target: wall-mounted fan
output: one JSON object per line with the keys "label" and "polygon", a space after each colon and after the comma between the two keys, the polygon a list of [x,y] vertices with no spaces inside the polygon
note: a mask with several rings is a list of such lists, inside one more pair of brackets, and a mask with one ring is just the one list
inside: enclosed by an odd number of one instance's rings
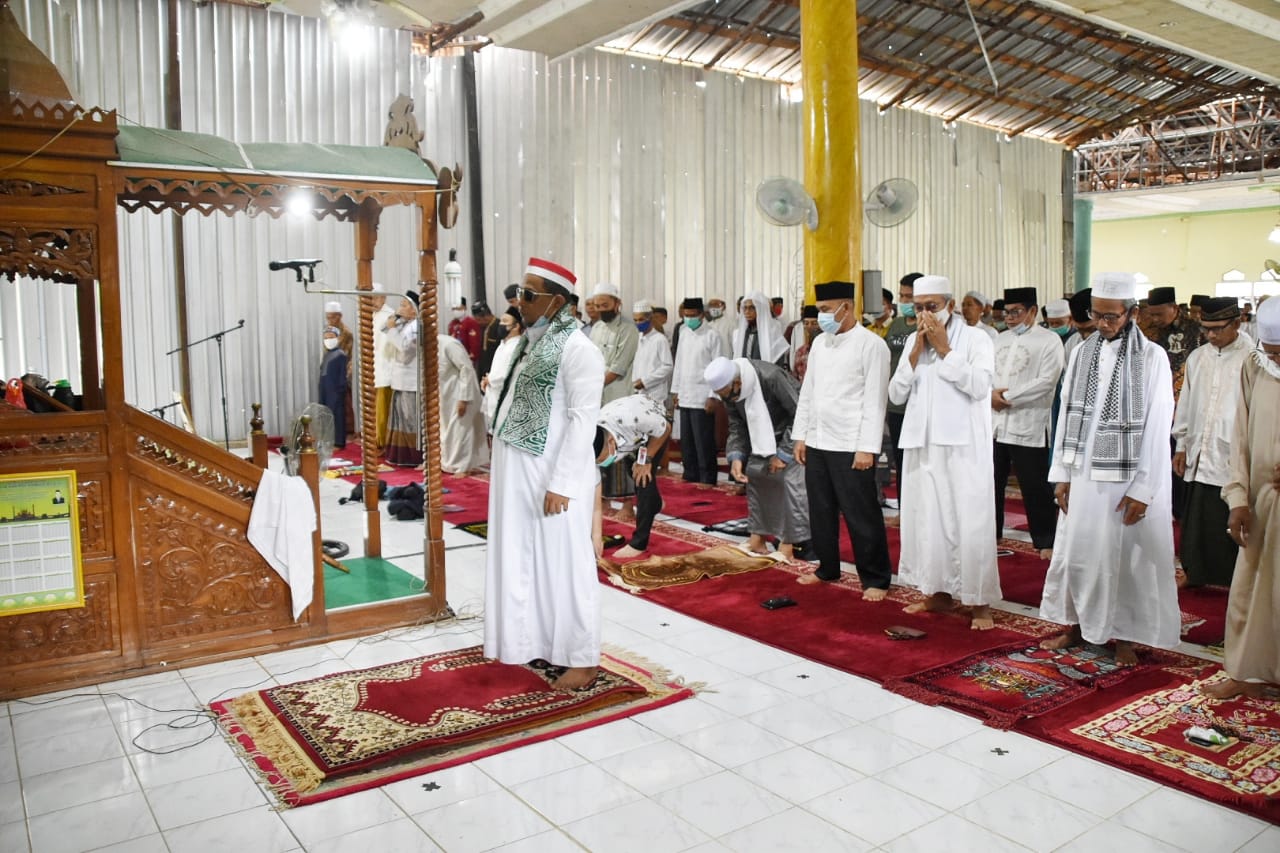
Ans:
{"label": "wall-mounted fan", "polygon": [[1275,279],[1280,279],[1280,262],[1274,259],[1267,259],[1264,263],[1266,271],[1270,272]]}
{"label": "wall-mounted fan", "polygon": [[781,226],[790,226],[804,223],[811,230],[816,230],[818,223],[818,211],[815,202],[798,180],[781,177],[774,177],[764,180],[758,187],[756,193],[756,206],[763,216],[773,224]]}
{"label": "wall-mounted fan", "polygon": [[868,221],[880,227],[893,227],[905,221],[915,212],[918,201],[918,190],[914,183],[904,178],[891,178],[877,185],[868,195],[864,208]]}

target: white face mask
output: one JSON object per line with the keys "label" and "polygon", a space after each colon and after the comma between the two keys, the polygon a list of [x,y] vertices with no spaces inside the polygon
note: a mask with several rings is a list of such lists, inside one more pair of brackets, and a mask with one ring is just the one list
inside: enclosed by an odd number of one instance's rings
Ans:
{"label": "white face mask", "polygon": [[466,313],[466,309],[453,309],[452,314],[452,319],[461,319],[465,317]]}
{"label": "white face mask", "polygon": [[331,350],[336,349],[339,343],[338,339],[334,338],[325,338],[323,341],[323,345],[326,350]]}
{"label": "white face mask", "polygon": [[1011,328],[1015,335],[1024,335],[1029,331],[1032,325],[1031,323],[1023,323]]}
{"label": "white face mask", "polygon": [[709,317],[713,320],[721,318],[724,314],[724,309],[720,307],[710,307],[707,312]]}
{"label": "white face mask", "polygon": [[934,312],[933,316],[939,323],[945,326],[949,320],[951,315],[951,312],[949,308],[945,308],[939,311]]}

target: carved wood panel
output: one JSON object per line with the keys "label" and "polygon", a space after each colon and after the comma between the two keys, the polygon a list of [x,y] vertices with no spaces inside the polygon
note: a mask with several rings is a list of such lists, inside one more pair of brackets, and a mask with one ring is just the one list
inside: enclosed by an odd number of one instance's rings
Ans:
{"label": "carved wood panel", "polygon": [[12,226],[0,226],[0,275],[12,281],[17,277],[40,278],[65,283],[97,279],[96,252],[96,230],[92,228],[60,228]]}
{"label": "carved wood panel", "polygon": [[77,478],[79,511],[81,555],[83,559],[113,558],[114,554],[112,546],[111,519],[108,479],[106,475],[101,475],[101,479],[89,479],[78,473]]}
{"label": "carved wood panel", "polygon": [[27,431],[15,434],[0,434],[0,458],[29,456],[38,458],[41,467],[56,463],[48,457],[60,455],[72,456],[101,455],[106,453],[105,429],[88,428],[84,429],[39,431],[39,416],[33,416],[32,420],[23,420],[19,422],[24,426],[31,424]]}
{"label": "carved wood panel", "polygon": [[115,588],[114,579],[106,574],[85,578],[85,607],[0,617],[0,663],[7,665],[60,661],[118,649],[118,628],[113,622]]}
{"label": "carved wood panel", "polygon": [[135,479],[132,507],[137,563],[138,591],[144,646],[177,639],[188,640],[221,633],[259,630],[292,624],[289,588],[248,542],[243,528],[180,495],[172,494],[153,485]]}

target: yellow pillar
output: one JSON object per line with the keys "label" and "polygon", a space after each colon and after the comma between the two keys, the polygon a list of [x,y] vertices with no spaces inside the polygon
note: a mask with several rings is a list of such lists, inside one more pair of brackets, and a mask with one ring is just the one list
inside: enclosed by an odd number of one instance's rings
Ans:
{"label": "yellow pillar", "polygon": [[[801,0],[801,57],[805,113],[804,134],[805,186],[817,204],[820,222],[815,232],[806,230],[804,243],[806,302],[812,301],[815,283],[833,280],[859,282],[861,267],[862,202],[859,169],[859,141],[857,19],[856,2],[835,2],[831,0]],[[860,287],[857,308],[861,314]]]}

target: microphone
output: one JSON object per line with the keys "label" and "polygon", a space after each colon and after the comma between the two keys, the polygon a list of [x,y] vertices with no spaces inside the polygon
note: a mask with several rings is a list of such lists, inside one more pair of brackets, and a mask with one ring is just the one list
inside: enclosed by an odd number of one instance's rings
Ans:
{"label": "microphone", "polygon": [[312,267],[324,261],[321,259],[293,259],[295,260],[273,261],[268,262],[270,271],[277,271],[285,269],[291,269],[301,274],[303,267]]}

